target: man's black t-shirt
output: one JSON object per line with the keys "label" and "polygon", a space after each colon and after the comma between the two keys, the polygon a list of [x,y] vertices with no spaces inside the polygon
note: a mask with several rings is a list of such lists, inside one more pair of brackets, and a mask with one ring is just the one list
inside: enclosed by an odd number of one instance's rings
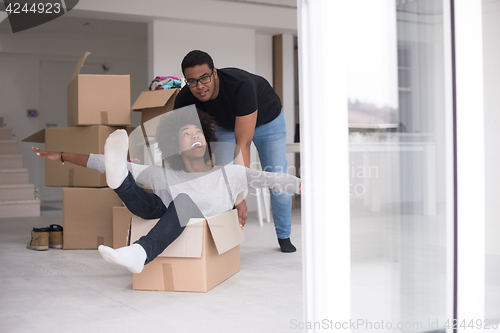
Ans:
{"label": "man's black t-shirt", "polygon": [[234,130],[235,120],[237,116],[244,116],[252,113],[258,110],[256,127],[270,122],[276,118],[281,113],[281,101],[267,80],[260,76],[235,68],[217,69],[220,86],[218,96],[213,100],[202,102],[197,99],[191,92],[188,86],[183,87],[176,98],[174,106],[175,109],[188,105],[195,104],[214,118],[219,126],[230,130]]}

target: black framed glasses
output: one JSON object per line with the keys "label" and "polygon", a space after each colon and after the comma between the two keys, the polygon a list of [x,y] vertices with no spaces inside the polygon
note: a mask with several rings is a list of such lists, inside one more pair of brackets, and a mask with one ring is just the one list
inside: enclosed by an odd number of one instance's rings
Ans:
{"label": "black framed glasses", "polygon": [[213,72],[212,70],[212,74],[208,75],[209,76],[204,76],[199,79],[198,80],[194,79],[185,80],[186,84],[191,88],[194,88],[198,86],[198,82],[200,82],[203,84],[207,84],[211,82],[211,78],[213,74]]}

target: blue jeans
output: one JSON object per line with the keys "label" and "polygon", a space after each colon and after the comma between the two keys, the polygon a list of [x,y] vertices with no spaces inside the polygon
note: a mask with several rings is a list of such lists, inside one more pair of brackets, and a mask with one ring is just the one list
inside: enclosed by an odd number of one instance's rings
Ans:
{"label": "blue jeans", "polygon": [[145,264],[150,262],[165,250],[164,249],[180,236],[188,222],[190,218],[198,217],[203,219],[203,215],[197,206],[187,194],[182,193],[178,195],[168,207],[166,207],[160,197],[155,194],[149,193],[137,185],[130,172],[127,177],[119,188],[114,190],[132,213],[144,219],[160,219],[147,234],[134,243],[141,245],[145,249],[147,256]]}
{"label": "blue jeans", "polygon": [[[253,138],[253,141],[258,151],[263,171],[283,173],[288,173],[286,153],[286,127],[283,112],[276,119],[266,124],[256,127]],[[270,190],[273,212],[273,216],[276,232],[279,239],[285,239],[290,237],[291,231],[291,211],[292,205],[291,194],[275,192],[274,190]],[[216,126],[216,135],[219,141],[224,142],[235,142],[234,132],[218,126]]]}

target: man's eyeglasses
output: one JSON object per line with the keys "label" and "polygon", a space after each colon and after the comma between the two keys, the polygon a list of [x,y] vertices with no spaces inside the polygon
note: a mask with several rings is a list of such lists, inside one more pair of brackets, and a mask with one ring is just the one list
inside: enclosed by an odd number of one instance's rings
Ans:
{"label": "man's eyeglasses", "polygon": [[211,78],[213,74],[213,72],[212,70],[212,74],[208,75],[209,76],[204,76],[197,80],[195,79],[185,80],[186,84],[191,88],[194,88],[198,86],[198,82],[200,82],[203,84],[207,84],[211,82]]}

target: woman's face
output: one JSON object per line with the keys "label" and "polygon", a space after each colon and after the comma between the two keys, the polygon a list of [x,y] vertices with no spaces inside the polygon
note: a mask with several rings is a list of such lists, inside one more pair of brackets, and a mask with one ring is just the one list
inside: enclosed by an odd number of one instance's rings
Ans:
{"label": "woman's face", "polygon": [[190,157],[202,157],[205,155],[206,147],[206,141],[202,131],[197,125],[189,124],[181,127],[178,133],[180,152],[183,156]]}

